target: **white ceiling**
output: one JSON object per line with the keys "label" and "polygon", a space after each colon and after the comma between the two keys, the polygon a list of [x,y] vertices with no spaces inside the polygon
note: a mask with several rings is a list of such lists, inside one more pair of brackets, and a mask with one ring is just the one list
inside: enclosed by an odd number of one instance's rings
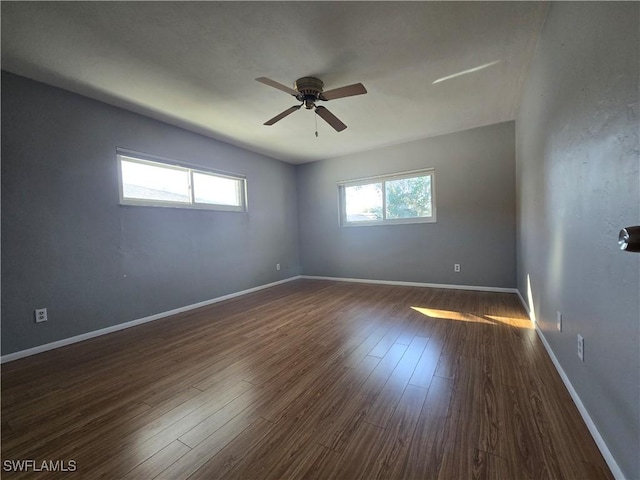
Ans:
{"label": "white ceiling", "polygon": [[[542,2],[297,2],[2,2],[2,69],[60,87],[292,163],[302,163],[514,119],[528,68],[547,7]],[[293,97],[253,80],[263,75],[289,86],[301,76],[317,76],[324,81],[327,90],[362,81],[369,94],[322,103],[349,126],[339,134],[318,117],[319,138],[315,138],[315,114],[302,109],[269,128],[261,124],[297,102]],[[492,65],[434,84],[435,80],[488,64]]]}

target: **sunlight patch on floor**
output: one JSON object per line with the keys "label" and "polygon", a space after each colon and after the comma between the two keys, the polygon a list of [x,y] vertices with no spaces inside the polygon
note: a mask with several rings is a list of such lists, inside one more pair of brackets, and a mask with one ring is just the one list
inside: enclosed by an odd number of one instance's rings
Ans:
{"label": "sunlight patch on floor", "polygon": [[533,323],[529,319],[525,318],[519,318],[509,317],[490,315],[485,315],[486,317],[501,323],[512,326],[520,328],[529,329],[533,329],[534,327]]}
{"label": "sunlight patch on floor", "polygon": [[495,325],[494,321],[484,318],[472,314],[454,311],[434,309],[411,306],[412,309],[422,314],[432,318],[436,318],[469,322],[490,324]]}
{"label": "sunlight patch on floor", "polygon": [[412,306],[411,309],[431,318],[435,318],[460,321],[466,322],[479,323],[494,325],[502,324],[512,326],[519,328],[530,329],[535,328],[530,320],[525,318],[519,318],[494,315],[483,315],[481,316],[469,313],[456,311],[435,309]]}

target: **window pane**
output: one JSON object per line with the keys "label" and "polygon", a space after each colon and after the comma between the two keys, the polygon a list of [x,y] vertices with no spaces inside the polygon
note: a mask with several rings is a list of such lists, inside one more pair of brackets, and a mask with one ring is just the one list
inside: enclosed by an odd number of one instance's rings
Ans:
{"label": "window pane", "polygon": [[241,195],[241,181],[234,179],[216,176],[198,172],[193,172],[194,193],[195,203],[216,204],[221,205],[242,206]]}
{"label": "window pane", "polygon": [[373,183],[364,185],[350,186],[345,187],[346,217],[347,222],[360,222],[381,221],[383,217],[382,214],[382,183]]}
{"label": "window pane", "polygon": [[386,218],[393,219],[423,217],[430,217],[432,213],[431,194],[431,176],[424,176],[387,181],[385,182],[386,194]]}
{"label": "window pane", "polygon": [[190,202],[189,185],[189,175],[187,170],[182,170],[144,163],[135,162],[122,159],[121,166],[122,171],[123,195],[126,198],[151,200],[169,202]]}

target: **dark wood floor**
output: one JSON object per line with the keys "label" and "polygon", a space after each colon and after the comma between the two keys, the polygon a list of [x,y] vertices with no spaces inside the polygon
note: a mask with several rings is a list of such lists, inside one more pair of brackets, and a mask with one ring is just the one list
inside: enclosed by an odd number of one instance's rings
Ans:
{"label": "dark wood floor", "polygon": [[401,478],[405,479],[532,478],[572,479],[613,478],[515,295],[509,294],[299,280],[208,307],[2,365],[2,461],[21,459],[75,461],[76,473],[2,473],[3,478],[214,479],[348,479]]}

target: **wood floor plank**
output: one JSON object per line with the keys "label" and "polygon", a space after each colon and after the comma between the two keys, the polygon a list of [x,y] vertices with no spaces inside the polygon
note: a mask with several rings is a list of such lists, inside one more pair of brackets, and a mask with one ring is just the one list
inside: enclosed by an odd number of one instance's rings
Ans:
{"label": "wood floor plank", "polygon": [[213,478],[222,479],[240,462],[263,441],[263,439],[274,427],[273,423],[261,418],[259,418],[231,441],[227,445],[205,462],[189,476],[189,480],[209,480]]}
{"label": "wood floor plank", "polygon": [[[311,354],[305,358],[305,362],[288,371],[286,375],[273,381],[264,388],[271,395],[256,407],[264,418],[274,422],[291,415],[302,409],[310,408],[319,398],[339,390],[340,384],[352,375],[354,369],[342,364],[346,352],[352,351],[357,342],[347,344],[347,348],[326,348],[323,360]],[[374,367],[380,359],[371,357],[367,357],[358,365],[359,369],[358,376],[363,370],[368,376],[369,366]],[[324,368],[317,368],[320,364]]]}
{"label": "wood floor plank", "polygon": [[453,389],[453,380],[441,377],[434,377],[428,390],[422,409],[412,436],[408,442],[406,449],[402,451],[389,474],[389,478],[430,479],[438,477],[442,464],[442,460],[451,436],[455,431],[445,428],[450,415],[450,406]]}
{"label": "wood floor plank", "polygon": [[317,434],[316,441],[327,447],[337,451],[343,451],[361,422],[366,419],[367,414],[377,398],[379,394],[405,353],[408,346],[398,344],[394,344],[384,357],[379,361],[371,374],[355,395],[343,405],[340,412],[331,423],[327,422],[322,431]]}
{"label": "wood floor plank", "polygon": [[[371,351],[368,352],[368,355],[382,358],[396,341],[402,332],[400,326],[389,329],[387,332],[380,340]],[[404,343],[407,345],[409,343]]]}
{"label": "wood floor plank", "polygon": [[458,369],[459,356],[464,353],[461,347],[467,334],[466,326],[463,322],[454,320],[444,328],[446,332],[441,352],[436,370],[434,375],[447,378],[454,378]]}
{"label": "wood floor plank", "polygon": [[283,468],[277,468],[270,477],[276,479],[307,480],[321,480],[326,478],[327,465],[334,463],[334,458],[335,452],[321,445],[313,443],[308,443],[299,451],[295,461]]}
{"label": "wood floor plank", "polygon": [[550,471],[544,460],[535,421],[532,417],[531,411],[529,406],[528,393],[513,387],[507,387],[504,391],[505,424],[506,438],[504,455],[507,459],[511,475],[517,474],[520,478],[530,479],[547,477],[552,478],[560,473],[557,469]]}
{"label": "wood floor plank", "polygon": [[363,479],[372,478],[369,471],[374,470],[379,459],[378,454],[380,448],[385,437],[385,430],[382,428],[367,422],[364,422],[359,425],[358,430],[345,450],[336,460],[328,473],[327,478],[344,480],[353,479]]}
{"label": "wood floor plank", "polygon": [[[1,459],[75,460],[81,478],[242,479],[380,479],[519,478],[609,479],[613,477],[517,297],[513,294],[302,279],[2,365]],[[3,471],[3,479],[59,478],[57,473]]]}
{"label": "wood floor plank", "polygon": [[400,361],[385,384],[385,385],[367,414],[367,422],[372,423],[381,427],[385,428],[389,420],[393,414],[400,399],[405,389],[426,346],[428,339],[424,337],[414,337]]}
{"label": "wood floor plank", "polygon": [[428,391],[424,388],[411,385],[407,385],[402,397],[385,430],[385,438],[379,443],[378,460],[375,464],[371,464],[367,475],[371,478],[384,479],[393,477],[393,472],[403,465],[410,441],[414,434]]}
{"label": "wood floor plank", "polygon": [[211,410],[198,411],[184,417],[176,424],[180,431],[186,431],[177,438],[184,444],[191,448],[194,448],[201,443],[227,423],[249,407],[254,402],[255,389],[247,389],[241,394],[237,396],[220,408],[216,408],[219,404],[214,407],[215,411],[211,414]]}
{"label": "wood floor plank", "polygon": [[188,452],[190,451],[190,448],[181,442],[176,440],[143,462],[123,476],[119,477],[125,480],[129,480],[150,479],[154,478]]}
{"label": "wood floor plank", "polygon": [[[170,427],[153,435],[149,433],[157,419],[177,408],[186,408],[191,411],[189,402],[193,402],[193,398],[202,394],[198,389],[191,388],[180,394],[175,396],[171,399],[154,407],[149,412],[148,418],[139,417],[138,431],[126,435],[116,436],[112,442],[112,450],[101,449],[102,455],[93,454],[90,462],[83,458],[82,463],[85,468],[90,468],[96,477],[118,478],[148,459],[178,438],[168,433]],[[135,455],[121,454],[130,450],[134,441]],[[201,396],[198,402],[204,402],[205,398]],[[89,443],[87,448],[91,449],[93,444]]]}
{"label": "wood floor plank", "polygon": [[[240,381],[237,386],[232,386],[214,396],[200,394],[185,401],[166,411],[164,408],[156,410],[148,410],[132,419],[120,418],[116,421],[110,420],[110,428],[94,429],[95,425],[91,424],[86,428],[78,431],[69,439],[76,439],[75,442],[56,440],[59,449],[50,454],[64,458],[72,455],[86,468],[94,468],[99,472],[119,472],[126,471],[151,457],[177,439],[179,435],[219,410],[252,386]],[[135,441],[136,456],[131,460],[127,457],[115,456],[121,461],[110,461],[114,452],[122,453],[131,447],[131,441]],[[101,443],[102,448],[96,450],[93,441]],[[79,445],[78,438],[83,440]],[[60,449],[61,444],[65,449]]]}
{"label": "wood floor plank", "polygon": [[[470,461],[467,463],[471,465],[471,470],[465,478],[476,479],[488,479],[486,480],[496,479],[509,478],[509,472],[506,460],[500,457],[483,451],[478,449],[472,449],[469,453]],[[451,478],[449,477],[440,477],[443,478]]]}
{"label": "wood floor plank", "polygon": [[351,395],[368,377],[379,361],[377,357],[367,357],[357,369],[351,369],[338,377],[332,375],[326,378],[330,381],[317,391],[322,393],[320,399],[307,396],[301,397],[289,415],[285,415],[274,427],[271,437],[247,456],[242,465],[237,466],[229,475],[233,478],[278,478],[282,471],[293,467],[298,460],[306,445],[313,442],[318,432],[322,431],[326,424],[330,424],[333,418],[340,413],[339,409]]}
{"label": "wood floor plank", "polygon": [[472,461],[477,457],[469,455],[460,458],[459,452],[473,452],[477,450],[499,456],[503,426],[500,424],[495,388],[490,377],[484,373],[483,367],[476,359],[468,357],[460,357],[459,372],[454,381],[454,389],[451,402],[452,415],[447,419],[447,430],[451,431],[442,464],[440,472],[455,478],[470,478],[474,472],[474,465]]}
{"label": "wood floor plank", "polygon": [[254,422],[260,419],[250,410],[246,410],[229,421],[215,432],[185,454],[154,478],[161,480],[177,480],[187,478],[213,457],[238,436]]}
{"label": "wood floor plank", "polygon": [[418,362],[410,379],[411,384],[425,388],[428,388],[435,374],[436,368],[437,368],[443,345],[439,336],[432,336],[428,341],[426,346]]}

